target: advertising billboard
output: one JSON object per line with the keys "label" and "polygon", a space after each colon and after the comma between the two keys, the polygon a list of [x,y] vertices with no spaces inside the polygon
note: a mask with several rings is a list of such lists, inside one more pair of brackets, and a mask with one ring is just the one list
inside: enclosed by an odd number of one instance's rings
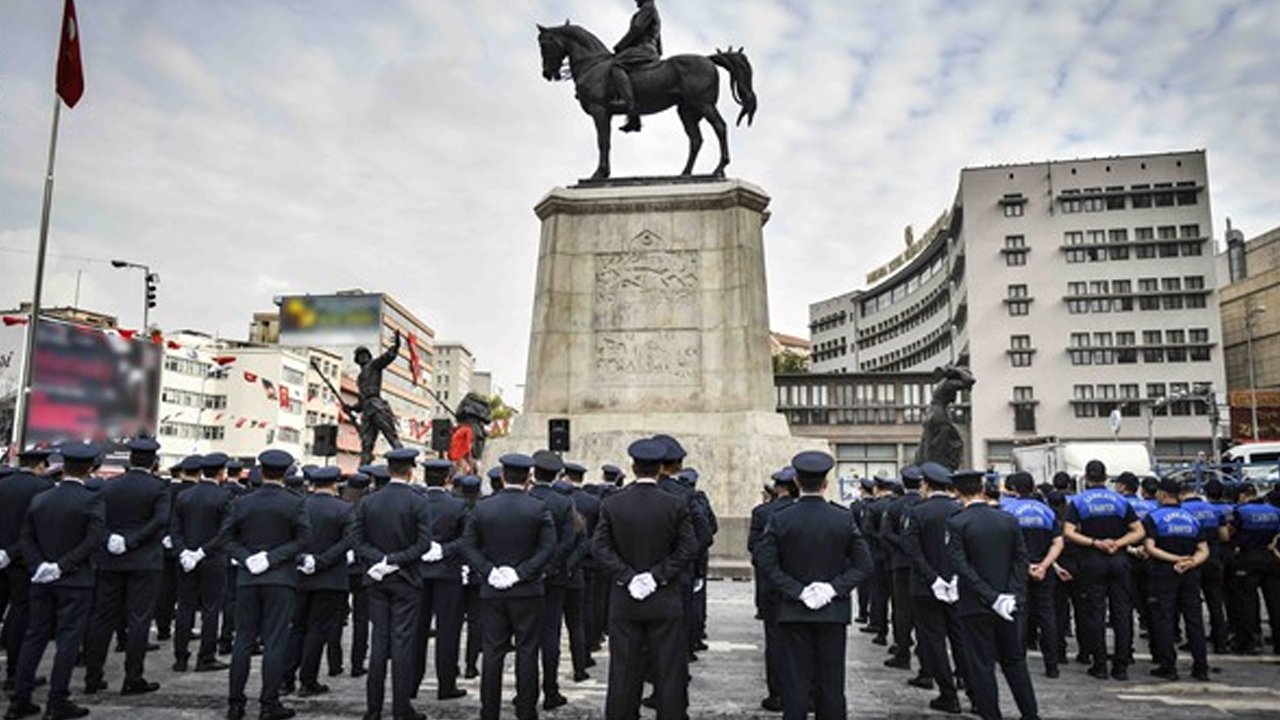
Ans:
{"label": "advertising billboard", "polygon": [[0,325],[0,455],[4,454],[2,449],[11,445],[16,409],[16,403],[22,379],[22,362],[26,333],[26,325],[17,323],[9,324]]}
{"label": "advertising billboard", "polygon": [[162,349],[149,340],[124,338],[117,334],[41,318],[37,333],[26,443],[56,445],[64,441],[89,439],[101,443],[119,441],[140,435],[156,436]]}
{"label": "advertising billboard", "polygon": [[378,346],[382,324],[383,303],[381,294],[364,295],[285,296],[280,302],[280,344],[289,346],[338,347],[362,345]]}

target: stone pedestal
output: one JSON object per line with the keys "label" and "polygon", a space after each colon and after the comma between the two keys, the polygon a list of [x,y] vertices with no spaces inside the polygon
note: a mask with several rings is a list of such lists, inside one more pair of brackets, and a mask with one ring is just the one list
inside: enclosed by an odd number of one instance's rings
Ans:
{"label": "stone pedestal", "polygon": [[664,432],[679,438],[702,477],[699,486],[709,495],[725,530],[716,548],[717,554],[743,554],[746,520],[771,472],[814,442],[791,437],[785,418],[775,411],[762,235],[769,198],[760,188],[735,179],[692,183],[653,181],[623,186],[556,188],[535,207],[542,224],[523,413],[516,419],[511,436],[491,443],[490,454],[545,447],[549,418],[571,418],[572,450],[565,456],[589,467],[594,478],[603,462],[627,467],[626,446],[637,437]]}

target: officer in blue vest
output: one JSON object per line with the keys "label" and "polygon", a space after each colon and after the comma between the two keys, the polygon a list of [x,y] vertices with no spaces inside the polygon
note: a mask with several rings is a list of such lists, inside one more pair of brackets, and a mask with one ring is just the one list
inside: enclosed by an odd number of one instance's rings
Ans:
{"label": "officer in blue vest", "polygon": [[1067,540],[1080,548],[1077,580],[1080,584],[1081,602],[1079,617],[1081,650],[1093,660],[1088,673],[1093,677],[1104,680],[1108,678],[1105,622],[1109,608],[1115,635],[1115,644],[1110,676],[1117,680],[1127,680],[1133,652],[1133,604],[1131,592],[1131,571],[1127,548],[1143,539],[1145,532],[1131,505],[1120,495],[1106,488],[1107,472],[1102,461],[1092,460],[1085,465],[1085,491],[1073,497],[1067,507],[1064,534]]}
{"label": "officer in blue vest", "polygon": [[1150,675],[1172,681],[1178,680],[1174,632],[1180,618],[1184,626],[1193,662],[1192,675],[1196,680],[1208,681],[1208,667],[1201,601],[1200,568],[1209,557],[1209,549],[1204,528],[1196,518],[1180,504],[1181,485],[1175,478],[1160,479],[1157,490],[1158,506],[1143,519],[1146,536],[1144,543],[1149,557],[1148,576],[1151,639],[1155,666]]}
{"label": "officer in blue vest", "polygon": [[[1183,491],[1182,507],[1200,522],[1209,550],[1209,557],[1200,568],[1202,594],[1209,618],[1209,634],[1210,646],[1215,653],[1224,653],[1228,651],[1227,643],[1228,631],[1224,607],[1224,559],[1228,551],[1226,527],[1222,521],[1223,515],[1218,508],[1196,493],[1194,489],[1187,485]],[[1220,496],[1222,489],[1222,482],[1215,479],[1204,484],[1207,493],[1210,483],[1216,483],[1216,493]]]}
{"label": "officer in blue vest", "polygon": [[1273,644],[1273,652],[1280,653],[1280,567],[1268,548],[1280,530],[1280,509],[1255,497],[1236,507],[1230,527],[1231,540],[1235,553],[1236,600],[1239,604],[1238,621],[1235,651],[1242,654],[1254,654],[1256,646],[1261,638],[1258,592],[1262,591],[1266,604]]}
{"label": "officer in blue vest", "polygon": [[1064,548],[1061,524],[1052,509],[1045,503],[1034,498],[1033,476],[1025,472],[1013,472],[1006,480],[1006,487],[1016,495],[1007,500],[1002,508],[1018,521],[1031,563],[1029,574],[1027,620],[1030,626],[1036,628],[1043,657],[1046,677],[1059,678],[1058,664],[1060,651],[1056,606],[1058,577],[1053,568]]}

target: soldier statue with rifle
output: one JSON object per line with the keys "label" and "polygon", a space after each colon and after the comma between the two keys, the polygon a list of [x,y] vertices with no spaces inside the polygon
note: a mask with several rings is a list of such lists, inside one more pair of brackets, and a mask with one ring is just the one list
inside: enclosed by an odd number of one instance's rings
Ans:
{"label": "soldier statue with rifle", "polygon": [[367,347],[358,347],[354,353],[354,360],[361,368],[357,378],[358,405],[343,404],[344,411],[354,419],[359,418],[358,429],[361,445],[361,465],[367,465],[373,462],[375,445],[379,432],[393,449],[402,447],[396,425],[396,418],[388,403],[381,395],[383,370],[398,357],[401,337],[397,330],[391,346],[382,354],[375,358]]}

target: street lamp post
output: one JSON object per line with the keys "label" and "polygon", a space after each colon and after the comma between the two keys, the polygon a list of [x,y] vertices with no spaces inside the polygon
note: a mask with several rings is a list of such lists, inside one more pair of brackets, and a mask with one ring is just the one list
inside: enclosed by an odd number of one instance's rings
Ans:
{"label": "street lamp post", "polygon": [[149,311],[152,306],[154,301],[153,288],[153,282],[158,280],[158,276],[154,275],[146,265],[116,259],[111,261],[112,266],[118,269],[141,269],[144,273],[144,295],[143,318],[143,332],[149,331]]}

